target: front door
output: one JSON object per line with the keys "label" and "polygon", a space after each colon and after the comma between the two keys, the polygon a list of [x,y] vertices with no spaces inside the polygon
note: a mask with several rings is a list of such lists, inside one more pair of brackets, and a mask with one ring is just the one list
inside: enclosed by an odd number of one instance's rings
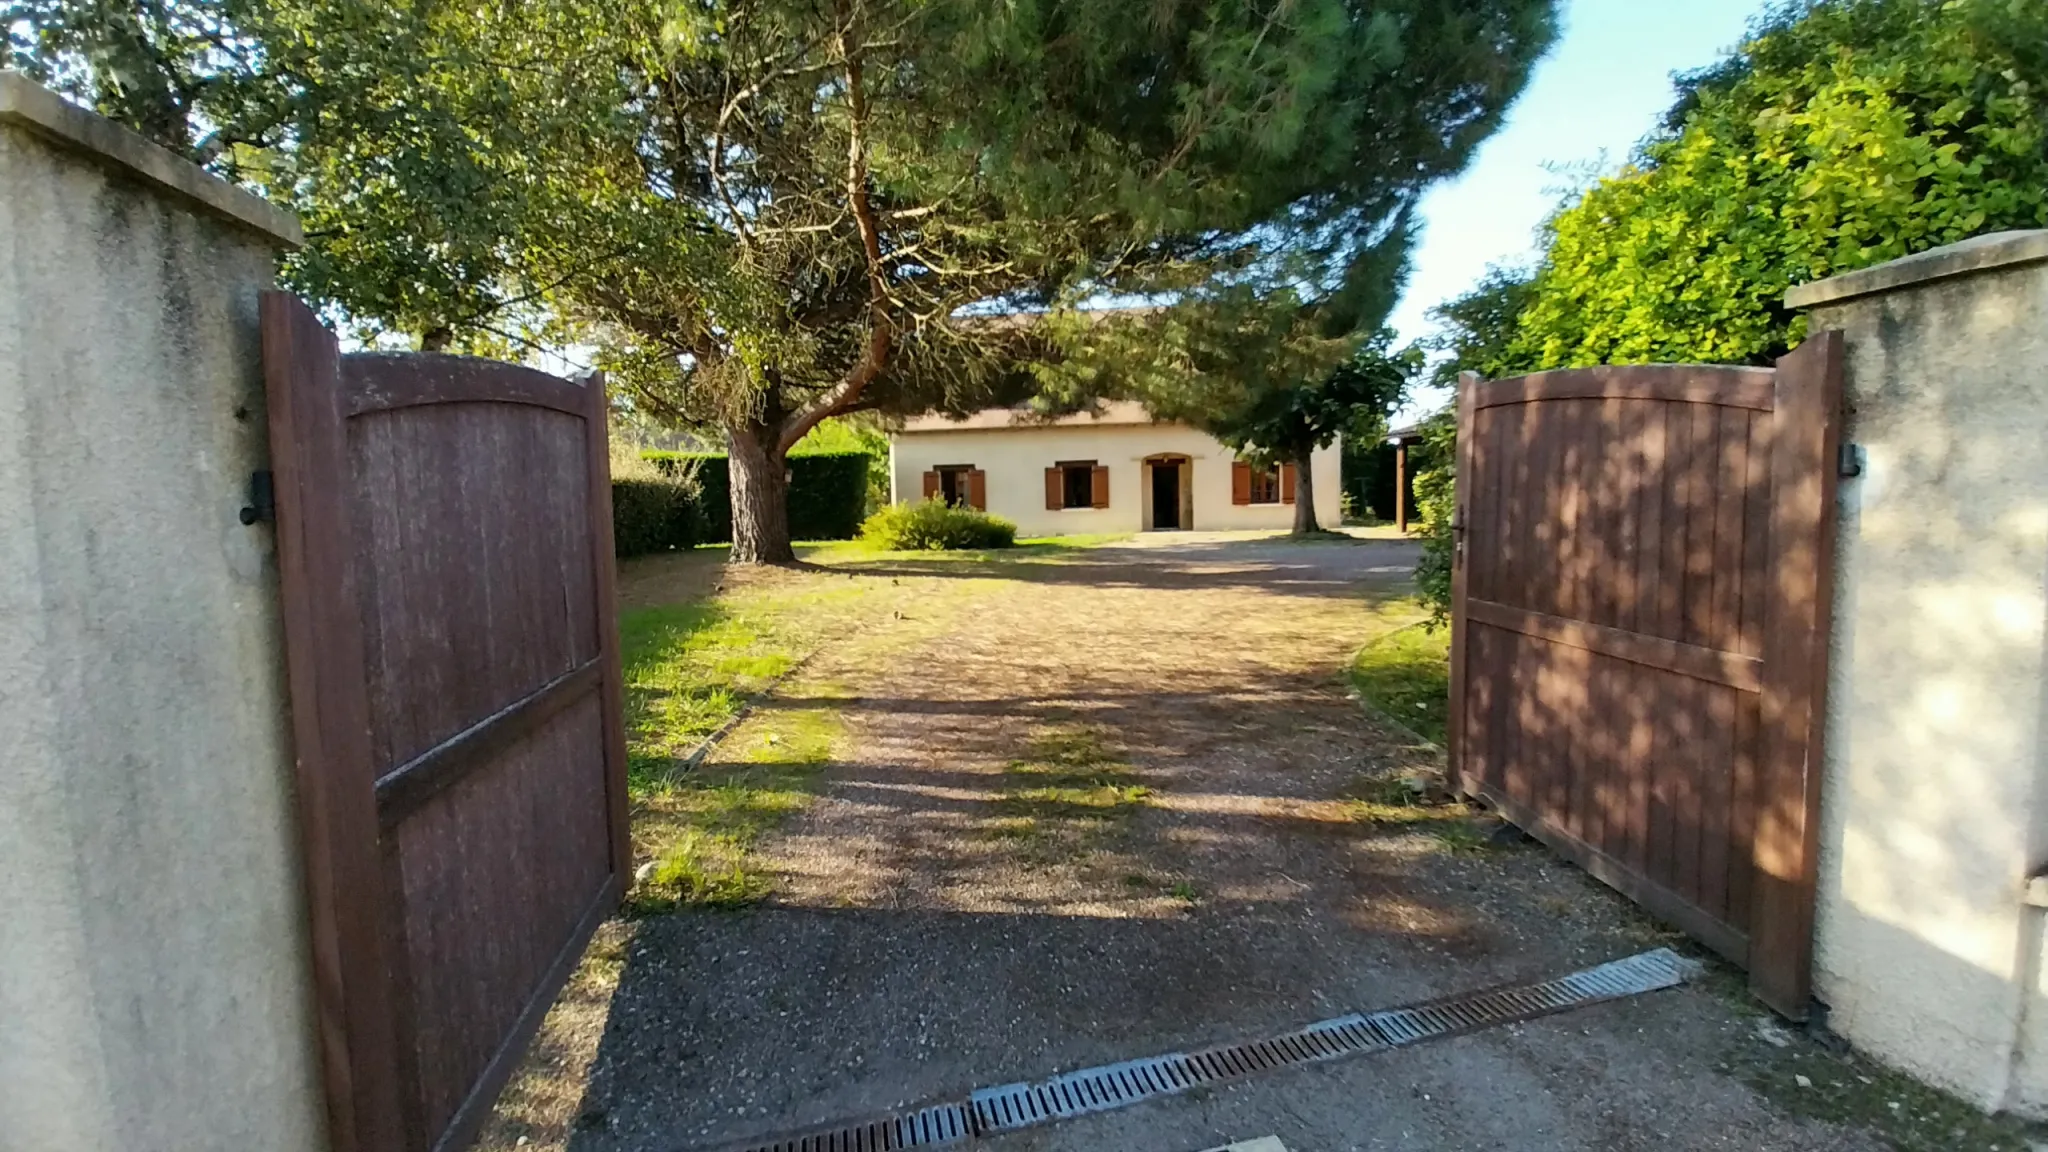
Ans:
{"label": "front door", "polygon": [[1180,494],[1179,490],[1180,468],[1177,462],[1162,462],[1151,465],[1153,514],[1152,523],[1155,530],[1172,530],[1180,528]]}

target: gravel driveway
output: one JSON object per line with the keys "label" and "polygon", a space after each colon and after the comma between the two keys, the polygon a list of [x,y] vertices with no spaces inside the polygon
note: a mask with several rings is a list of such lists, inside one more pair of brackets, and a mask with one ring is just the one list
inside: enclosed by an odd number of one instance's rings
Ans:
{"label": "gravel driveway", "polygon": [[[486,1135],[486,1144],[614,1152],[700,1148],[1101,1063],[1268,1034],[1317,1019],[1559,973],[1678,940],[1543,850],[1360,817],[1376,780],[1438,766],[1439,752],[1370,714],[1346,692],[1340,669],[1359,643],[1413,616],[1402,600],[1415,552],[1404,542],[1307,543],[1165,538],[1009,565],[878,564],[866,578],[993,580],[931,640],[866,667],[819,666],[854,695],[823,795],[766,847],[781,886],[767,904],[741,912],[690,911],[611,927]],[[1687,988],[1396,1052],[1288,1072],[985,1142],[988,1148],[1183,1152],[1273,1134],[1291,1149],[1881,1149],[1890,1145],[1862,1125],[1802,1118],[1795,1076],[1890,1092],[1892,1080],[1771,1027],[1723,972]],[[781,690],[785,702],[803,703],[802,678]]]}

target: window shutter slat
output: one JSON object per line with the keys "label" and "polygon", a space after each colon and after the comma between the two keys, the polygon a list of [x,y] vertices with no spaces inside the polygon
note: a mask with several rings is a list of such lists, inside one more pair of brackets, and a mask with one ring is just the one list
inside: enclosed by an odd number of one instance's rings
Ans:
{"label": "window shutter slat", "polygon": [[941,486],[940,474],[935,470],[922,473],[922,498],[928,500],[934,498],[939,494]]}
{"label": "window shutter slat", "polygon": [[1232,464],[1232,504],[1247,507],[1251,502],[1251,493],[1252,471],[1248,463],[1235,460]]}
{"label": "window shutter slat", "polygon": [[1045,487],[1046,509],[1051,510],[1061,510],[1064,505],[1063,479],[1062,468],[1050,467],[1045,470]]}
{"label": "window shutter slat", "polygon": [[986,471],[976,468],[968,472],[969,490],[969,504],[975,510],[986,511]]}
{"label": "window shutter slat", "polygon": [[1295,502],[1295,490],[1296,478],[1294,465],[1283,463],[1280,467],[1279,481],[1281,504],[1291,504]]}
{"label": "window shutter slat", "polygon": [[1109,467],[1098,465],[1092,469],[1092,506],[1096,508],[1105,508],[1109,506]]}

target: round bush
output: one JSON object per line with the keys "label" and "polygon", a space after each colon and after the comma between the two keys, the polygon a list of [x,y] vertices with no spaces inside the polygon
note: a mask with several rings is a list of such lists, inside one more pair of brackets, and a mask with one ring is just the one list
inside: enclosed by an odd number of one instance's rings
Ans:
{"label": "round bush", "polygon": [[861,525],[860,539],[880,549],[896,551],[959,550],[1006,548],[1014,545],[1017,525],[1005,519],[977,510],[954,507],[934,498],[919,503],[893,505],[876,512]]}

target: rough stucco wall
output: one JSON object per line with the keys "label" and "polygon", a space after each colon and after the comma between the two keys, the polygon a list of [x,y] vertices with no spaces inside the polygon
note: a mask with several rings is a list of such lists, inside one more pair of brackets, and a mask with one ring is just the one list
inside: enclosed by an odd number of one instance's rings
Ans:
{"label": "rough stucco wall", "polygon": [[2048,1008],[2041,1007],[2041,913],[2021,903],[2025,875],[2048,860],[2048,788],[2044,788],[2044,625],[2048,614],[2048,264],[2033,263],[1903,286],[1814,308],[1813,327],[1843,329],[1847,338],[1848,440],[1864,448],[1866,475],[1842,482],[1825,774],[1816,983],[1833,1027],[1862,1049],[1989,1107],[2048,1112]]}
{"label": "rough stucco wall", "polygon": [[256,295],[272,281],[274,243],[10,122],[0,123],[0,686],[0,1146],[73,1152],[318,1149],[325,1146],[289,782],[290,762],[271,534],[237,523],[250,471],[266,466]]}
{"label": "rough stucco wall", "polygon": [[[1016,522],[1023,536],[1141,531],[1146,493],[1142,460],[1163,453],[1179,453],[1192,459],[1193,531],[1291,528],[1293,505],[1235,505],[1231,503],[1230,451],[1211,437],[1188,427],[1167,425],[1114,425],[1103,427],[1054,427],[900,433],[892,439],[892,501],[919,500],[923,472],[942,465],[973,465],[987,472],[987,510]],[[1092,460],[1110,468],[1110,507],[1054,510],[1045,508],[1044,470],[1062,460]],[[1341,454],[1334,444],[1312,455],[1318,522],[1328,529],[1341,524]]]}

